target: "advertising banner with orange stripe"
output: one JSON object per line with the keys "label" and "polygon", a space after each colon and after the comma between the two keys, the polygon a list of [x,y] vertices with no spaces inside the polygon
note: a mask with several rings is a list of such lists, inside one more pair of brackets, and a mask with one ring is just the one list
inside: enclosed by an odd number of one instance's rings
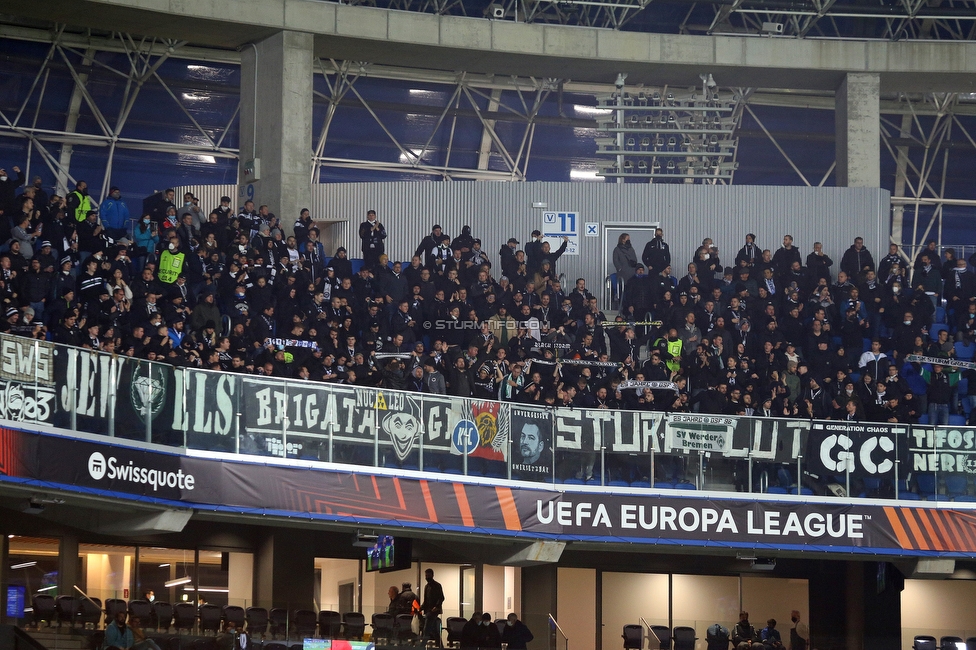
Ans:
{"label": "advertising banner with orange stripe", "polygon": [[751,495],[747,498],[664,494],[650,490],[573,488],[563,491],[512,482],[502,485],[391,474],[365,468],[355,472],[282,460],[272,465],[258,459],[201,457],[204,452],[188,455],[10,429],[0,429],[0,481],[65,491],[224,512],[298,518],[387,528],[409,536],[408,529],[502,535],[532,539],[669,545],[878,554],[888,556],[911,555],[971,556],[976,550],[976,509],[897,504],[833,502],[826,498],[763,498],[769,495]]}

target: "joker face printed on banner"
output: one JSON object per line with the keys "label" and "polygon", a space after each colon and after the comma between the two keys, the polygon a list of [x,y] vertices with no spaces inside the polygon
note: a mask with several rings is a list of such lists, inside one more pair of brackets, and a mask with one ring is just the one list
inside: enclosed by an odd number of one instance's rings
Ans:
{"label": "joker face printed on banner", "polygon": [[390,436],[397,458],[402,462],[409,456],[413,449],[414,444],[422,431],[421,411],[419,406],[413,399],[397,394],[390,394],[387,398],[387,413],[382,416],[380,422],[381,428]]}

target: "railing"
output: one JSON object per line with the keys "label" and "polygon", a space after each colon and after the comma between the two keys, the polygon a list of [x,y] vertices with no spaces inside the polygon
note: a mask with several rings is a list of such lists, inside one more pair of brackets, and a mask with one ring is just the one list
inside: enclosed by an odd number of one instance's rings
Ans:
{"label": "railing", "polygon": [[548,650],[568,650],[568,638],[559,625],[551,613],[548,616],[548,621],[550,629],[550,633],[548,636],[549,641]]}
{"label": "railing", "polygon": [[864,496],[882,498],[976,500],[970,478],[976,469],[976,427],[847,422],[601,409],[537,407],[533,405],[184,368],[4,334],[0,338],[0,418],[13,425],[40,425],[178,448],[503,479],[612,487]]}
{"label": "railing", "polygon": [[603,302],[603,311],[615,310],[619,310],[624,288],[624,281],[617,273],[606,276],[604,283]]}

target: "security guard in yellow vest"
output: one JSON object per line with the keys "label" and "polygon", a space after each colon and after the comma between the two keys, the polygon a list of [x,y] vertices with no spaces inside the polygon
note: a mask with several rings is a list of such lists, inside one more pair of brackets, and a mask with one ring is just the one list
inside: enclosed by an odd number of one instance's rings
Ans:
{"label": "security guard in yellow vest", "polygon": [[165,284],[173,284],[182,273],[184,264],[185,254],[179,250],[178,242],[174,239],[169,245],[168,249],[164,250],[160,257],[158,272],[158,279]]}
{"label": "security guard in yellow vest", "polygon": [[656,340],[654,345],[661,353],[662,359],[665,360],[665,364],[672,373],[680,370],[680,364],[682,356],[682,350],[683,344],[675,328],[669,330],[667,337],[663,337]]}
{"label": "security guard in yellow vest", "polygon": [[75,221],[80,223],[86,220],[88,212],[92,210],[91,201],[87,191],[88,187],[86,182],[79,180],[76,185],[76,189],[67,195],[66,207],[68,214],[74,217]]}

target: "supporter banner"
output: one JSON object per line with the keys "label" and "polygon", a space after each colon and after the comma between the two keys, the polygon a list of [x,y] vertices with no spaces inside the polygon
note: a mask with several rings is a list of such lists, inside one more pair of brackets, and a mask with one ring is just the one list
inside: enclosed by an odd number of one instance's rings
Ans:
{"label": "supporter banner", "polygon": [[450,437],[450,450],[452,454],[492,460],[507,461],[511,430],[509,405],[497,402],[455,398],[436,398],[425,396],[425,406],[429,412],[428,421],[431,425],[446,430]]}
{"label": "supporter banner", "polygon": [[894,477],[897,460],[906,461],[906,437],[909,427],[898,425],[840,422],[814,422],[809,435],[808,450],[805,461],[811,472],[823,476],[843,475],[849,471],[853,478],[876,477]]}
{"label": "supporter banner", "polygon": [[512,477],[534,480],[544,477],[547,481],[552,476],[553,466],[553,423],[549,413],[544,410],[512,406],[510,410],[512,445]]}
{"label": "supporter banner", "polygon": [[53,385],[55,380],[53,359],[55,349],[53,344],[43,341],[14,336],[3,336],[0,340],[0,378],[23,383],[36,383],[48,386]]}
{"label": "supporter banner", "polygon": [[[425,447],[449,449],[451,442],[449,423],[450,402],[422,399],[420,394],[353,387],[343,385],[289,382],[246,377],[242,381],[241,407],[242,451],[280,456],[305,457],[328,460],[328,442],[347,445],[342,449],[360,457],[349,444],[372,448],[375,440],[402,463],[414,453],[422,436]],[[359,460],[368,464],[374,464],[370,455]]]}
{"label": "supporter banner", "polygon": [[908,437],[908,469],[915,472],[961,472],[976,474],[976,429],[936,428],[913,426]]}
{"label": "supporter banner", "polygon": [[907,355],[905,361],[912,362],[934,364],[950,367],[965,369],[976,369],[976,362],[940,357],[933,357],[918,355]]}
{"label": "supporter banner", "polygon": [[708,415],[674,414],[667,421],[666,433],[670,447],[674,449],[683,449],[722,453],[726,453],[731,449],[732,437],[736,423],[736,418]]}
{"label": "supporter banner", "polygon": [[270,345],[275,347],[280,346],[283,348],[302,348],[314,350],[319,350],[318,342],[295,339],[275,338],[269,337],[265,339],[264,344],[266,346]]}
{"label": "supporter banner", "polygon": [[0,418],[17,422],[36,422],[47,423],[51,421],[56,407],[56,394],[55,387],[2,379],[0,383]]}
{"label": "supporter banner", "polygon": [[[729,499],[651,494],[603,494],[584,491],[523,488],[392,476],[220,460],[144,450],[10,429],[0,429],[0,480],[43,482],[47,489],[102,490],[125,496],[201,509],[221,509],[344,522],[359,525],[385,525],[432,530],[474,531],[535,539],[544,538],[760,549],[810,550],[848,554],[857,551],[888,556],[921,555],[967,556],[976,553],[976,517],[967,509],[867,505],[791,500],[762,500],[761,495]],[[512,413],[522,425],[542,426],[526,414]]]}
{"label": "supporter banner", "polygon": [[555,445],[557,450],[599,451],[603,446],[608,452],[633,453],[655,451],[659,453],[665,451],[661,429],[664,421],[664,413],[651,411],[641,412],[604,409],[588,409],[560,408],[555,410]]}
{"label": "supporter banner", "polygon": [[626,380],[620,382],[617,387],[617,390],[623,390],[634,389],[643,391],[646,387],[652,390],[669,390],[679,393],[678,387],[674,382],[653,380],[648,381],[644,380]]}
{"label": "supporter banner", "polygon": [[[746,458],[750,456],[758,460],[786,463],[793,462],[806,451],[809,421],[765,420],[737,417],[711,416],[688,414],[667,414],[656,411],[629,411],[569,408],[556,410],[555,445],[557,450],[599,451],[602,445],[608,452],[627,453],[645,453],[653,451],[658,454],[689,453],[700,449],[735,458]],[[690,431],[706,420],[720,421],[726,433],[721,452],[693,446],[690,441],[676,445],[674,438],[667,435],[669,419],[680,420],[679,428]]]}

